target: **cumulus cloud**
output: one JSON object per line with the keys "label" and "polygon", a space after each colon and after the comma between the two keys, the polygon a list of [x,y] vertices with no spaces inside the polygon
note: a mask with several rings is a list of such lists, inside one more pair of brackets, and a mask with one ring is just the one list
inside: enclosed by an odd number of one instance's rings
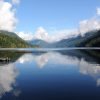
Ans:
{"label": "cumulus cloud", "polygon": [[34,38],[38,39],[36,38],[43,40],[48,41],[49,37],[48,33],[46,31],[43,27],[39,27],[36,31],[34,37]]}
{"label": "cumulus cloud", "polygon": [[[42,27],[37,28],[36,32],[35,32],[33,36],[33,33],[19,32],[15,33],[23,39],[26,40],[40,39],[48,42],[53,42],[60,41],[60,40],[69,38],[74,37],[78,35],[84,36],[85,33],[89,31],[96,30],[100,29],[100,20],[98,17],[96,18],[92,18],[84,20],[79,22],[79,28],[73,29],[64,29],[56,31],[57,32],[52,35],[48,35],[50,34]],[[17,20],[15,16],[15,12],[16,13],[13,7],[13,4],[19,4],[20,2],[20,0],[12,0],[12,3],[6,2],[4,0],[0,0],[0,30],[3,30],[14,31],[15,27],[16,29]],[[100,9],[98,6],[97,11],[97,16],[99,16],[100,16]]]}
{"label": "cumulus cloud", "polygon": [[23,31],[21,32],[16,32],[17,35],[23,39],[27,41],[30,40],[32,40],[34,36],[33,35],[32,33],[27,33]]}
{"label": "cumulus cloud", "polygon": [[84,36],[87,32],[91,31],[98,30],[100,29],[100,20],[97,18],[93,18],[85,20],[79,22],[79,27],[75,29],[66,29],[58,30],[52,35],[51,35],[46,31],[47,30],[42,27],[39,27],[34,34],[33,36],[33,33],[26,34],[22,32],[18,33],[19,36],[25,40],[29,40],[40,39],[50,43],[59,41],[63,39],[69,39],[67,38],[77,37],[79,35]]}
{"label": "cumulus cloud", "polygon": [[71,30],[65,29],[66,30],[61,30],[55,31],[57,32],[52,35],[51,35],[46,31],[47,30],[42,27],[38,27],[40,28],[37,28],[36,32],[35,32],[33,36],[33,33],[18,32],[16,34],[23,39],[29,41],[29,40],[33,40],[38,39],[43,40],[50,43],[54,42],[59,41],[65,38],[66,39],[67,38],[74,37],[78,35],[78,31],[75,29]]}
{"label": "cumulus cloud", "polygon": [[19,4],[20,2],[20,0],[12,0],[12,4]]}
{"label": "cumulus cloud", "polygon": [[79,30],[82,36],[87,32],[100,29],[100,20],[96,19],[97,18],[92,18],[92,19],[80,21],[79,26]]}
{"label": "cumulus cloud", "polygon": [[21,32],[16,32],[17,35],[23,39],[29,41],[27,40],[39,39],[47,41],[49,37],[47,32],[46,31],[43,27],[39,27],[39,29],[38,27],[34,35],[32,34],[34,33],[28,32],[23,32],[25,31]]}
{"label": "cumulus cloud", "polygon": [[79,22],[79,27],[74,29],[68,29],[56,30],[53,35],[51,35],[46,31],[47,30],[42,27],[37,28],[36,32],[32,33],[26,33],[26,34],[22,32],[19,32],[18,35],[25,40],[29,40],[38,39],[44,40],[44,41],[52,43],[53,42],[59,41],[63,39],[67,39],[73,37],[75,37],[79,35],[84,36],[87,32],[91,31],[98,30],[100,29],[100,21],[99,17],[100,13],[100,8],[97,8],[97,16],[95,17],[91,17],[93,18],[83,20]]}
{"label": "cumulus cloud", "polygon": [[98,6],[97,11],[97,15],[99,15],[100,17],[100,8]]}
{"label": "cumulus cloud", "polygon": [[90,19],[85,20],[81,21],[80,20],[79,27],[80,28],[72,29],[64,29],[56,31],[53,35],[51,35],[46,31],[47,30],[42,27],[39,27],[34,34],[34,35],[31,33],[27,34],[26,32],[26,34],[22,32],[19,32],[18,35],[25,40],[27,40],[40,39],[50,43],[62,40],[62,39],[66,39],[74,37],[77,37],[79,35],[84,36],[86,33],[87,32],[95,30],[99,30],[100,28],[100,20],[96,18],[92,18]]}
{"label": "cumulus cloud", "polygon": [[15,16],[15,12],[14,8],[13,8],[11,3],[5,2],[2,0],[0,2],[0,30],[3,30],[14,31],[14,30],[16,27],[17,20]]}

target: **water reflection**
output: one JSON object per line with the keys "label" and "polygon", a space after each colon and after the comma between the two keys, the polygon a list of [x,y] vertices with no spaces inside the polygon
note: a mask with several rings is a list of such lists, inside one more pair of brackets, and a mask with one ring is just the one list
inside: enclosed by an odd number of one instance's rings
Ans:
{"label": "water reflection", "polygon": [[12,64],[4,65],[5,66],[0,66],[0,96],[1,98],[4,94],[9,92],[14,91],[13,88],[14,85],[15,87],[16,83],[16,78],[18,75],[18,71],[14,65],[13,62]]}
{"label": "water reflection", "polygon": [[[31,62],[35,61],[40,69],[48,66],[45,66],[50,62],[52,62],[54,64],[66,65],[66,68],[68,65],[72,65],[77,67],[79,72],[81,73],[79,74],[88,75],[94,78],[97,82],[97,86],[99,86],[100,84],[100,75],[99,77],[100,73],[100,65],[97,60],[97,62],[96,63],[96,59],[97,58],[92,56],[86,55],[84,56],[82,52],[76,55],[73,54],[73,52],[66,51],[66,54],[63,55],[62,53],[58,52],[49,52],[38,55],[34,55],[34,52],[33,54],[29,53],[24,55],[17,60],[17,62],[22,64],[29,63],[33,63]],[[89,59],[87,61],[87,56],[88,56]]]}
{"label": "water reflection", "polygon": [[[58,65],[65,65],[66,67],[72,65],[70,66],[74,66],[80,74],[89,76],[93,78],[96,82],[96,85],[99,86],[100,86],[100,65],[98,51],[96,52],[93,51],[89,52],[80,50],[82,51],[69,50],[71,51],[57,51],[51,52],[51,51],[43,53],[30,53],[8,52],[0,52],[0,57],[8,57],[12,60],[11,61],[6,63],[6,62],[2,64],[0,62],[0,97],[1,97],[7,93],[12,92],[14,96],[19,96],[21,92],[22,91],[18,89],[17,84],[17,80],[16,82],[17,77],[18,77],[23,73],[20,73],[20,69],[17,68],[17,65],[23,65],[27,64],[29,65],[36,62],[37,66],[35,66],[40,68],[40,70],[45,68],[46,66],[47,68],[50,63],[53,65],[56,65],[57,63],[57,66],[49,66],[52,67],[56,67],[56,69]],[[18,86],[20,85],[19,83]]]}
{"label": "water reflection", "polygon": [[[11,92],[14,94],[12,95],[18,96],[19,95],[21,91],[18,89],[17,88],[16,78],[18,77],[19,73],[18,69],[17,68],[15,63],[17,60],[18,59],[25,53],[20,52],[8,51],[0,51],[0,60],[1,58],[0,65],[0,98],[7,93]],[[7,59],[5,58],[9,58],[9,60],[1,60],[3,59]]]}

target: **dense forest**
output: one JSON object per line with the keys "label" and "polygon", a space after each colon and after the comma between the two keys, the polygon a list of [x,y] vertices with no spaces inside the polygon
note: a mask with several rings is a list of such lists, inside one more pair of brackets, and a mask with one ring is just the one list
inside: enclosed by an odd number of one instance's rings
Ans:
{"label": "dense forest", "polygon": [[100,47],[100,30],[93,30],[95,31],[91,31],[86,33],[85,34],[84,36],[78,35],[80,36],[70,38],[68,39],[64,39],[54,44],[55,47],[56,45],[56,48],[62,47],[66,48],[67,47]]}
{"label": "dense forest", "polygon": [[0,48],[28,48],[33,47],[31,48],[37,47],[37,46],[29,44],[25,41],[16,35],[15,33],[6,31],[0,30]]}
{"label": "dense forest", "polygon": [[83,39],[85,40],[79,41],[76,45],[76,46],[81,47],[100,47],[100,30],[96,32],[91,36],[90,37]]}

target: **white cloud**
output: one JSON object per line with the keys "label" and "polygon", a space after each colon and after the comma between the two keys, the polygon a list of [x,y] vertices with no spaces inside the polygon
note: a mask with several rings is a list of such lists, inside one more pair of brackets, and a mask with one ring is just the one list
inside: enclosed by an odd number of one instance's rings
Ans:
{"label": "white cloud", "polygon": [[48,35],[48,34],[44,28],[43,27],[39,27],[36,31],[34,35],[32,33],[26,32],[16,32],[17,35],[23,39],[29,41],[27,40],[39,39],[43,40],[48,41],[49,36]]}
{"label": "white cloud", "polygon": [[12,4],[19,4],[20,2],[20,0],[12,0]]}
{"label": "white cloud", "polygon": [[67,39],[73,37],[75,37],[79,35],[84,36],[85,33],[90,31],[94,30],[98,29],[96,30],[100,29],[100,21],[97,19],[90,19],[88,20],[84,20],[79,23],[79,29],[75,28],[77,29],[64,29],[56,31],[53,35],[49,35],[49,34],[43,27],[39,27],[34,34],[32,33],[28,33],[20,32],[16,34],[25,40],[27,40],[40,39],[50,43],[62,40],[63,39]]}
{"label": "white cloud", "polygon": [[[53,36],[53,40],[55,40],[56,39],[58,41],[63,39],[67,39],[72,37],[76,37],[79,33],[77,29],[62,29],[64,30],[59,30],[57,31],[55,36]],[[56,38],[57,36],[57,39]]]}
{"label": "white cloud", "polygon": [[20,37],[25,40],[32,40],[34,36],[33,35],[32,33],[19,32],[16,32],[16,34]]}
{"label": "white cloud", "polygon": [[[60,41],[60,40],[69,38],[78,36],[79,35],[84,36],[87,32],[95,30],[99,30],[100,28],[100,19],[97,17],[99,16],[95,17],[96,18],[93,17],[89,19],[83,20],[79,22],[79,27],[74,29],[68,29],[56,30],[56,32],[54,28],[54,34],[52,35],[51,35],[46,31],[47,30],[42,27],[37,28],[36,32],[33,33],[35,34],[31,33],[26,33],[26,34],[23,32],[19,32],[18,35],[22,38],[26,40],[39,39],[43,40],[47,42],[53,42]],[[97,14],[100,15],[100,8],[97,8]]]}
{"label": "white cloud", "polygon": [[14,30],[16,27],[17,20],[15,16],[15,12],[13,8],[11,3],[6,2],[2,1],[0,1],[0,29],[3,30],[14,31]]}
{"label": "white cloud", "polygon": [[87,32],[94,30],[96,30],[100,29],[100,21],[98,19],[94,18],[91,19],[80,21],[79,26],[79,30],[82,36]]}
{"label": "white cloud", "polygon": [[[64,29],[56,31],[57,32],[53,34],[55,35],[49,35],[49,33],[42,27],[37,28],[36,32],[35,32],[33,36],[33,33],[31,33],[19,32],[19,33],[17,32],[16,34],[25,40],[39,39],[49,42],[54,42],[62,40],[60,39],[65,39],[69,38],[74,37],[80,34],[81,34],[83,37],[86,32],[98,29],[100,29],[100,20],[97,18],[92,18],[90,19],[84,20],[79,22],[79,28],[77,29],[78,28],[74,29]],[[5,0],[0,0],[0,30],[3,30],[14,31],[15,27],[16,29],[17,20],[15,16],[15,11],[12,5],[13,4],[19,4],[20,2],[20,0],[12,0],[12,4],[8,2],[3,1]],[[98,6],[97,11],[97,15],[100,15],[100,9]]]}
{"label": "white cloud", "polygon": [[52,35],[48,35],[50,34],[42,27],[39,27],[35,33],[34,36],[32,33],[26,34],[22,32],[20,32],[17,34],[25,40],[39,39],[43,40],[47,42],[54,42],[59,41],[63,39],[67,39],[73,37],[75,37],[79,35],[84,36],[86,33],[87,32],[95,30],[99,30],[100,28],[100,20],[96,18],[91,18],[91,19],[80,21],[79,26],[79,28],[73,29],[66,29],[55,31],[57,32]]}
{"label": "white cloud", "polygon": [[100,8],[98,6],[97,10],[97,14],[98,16],[94,18],[93,16],[92,18],[81,21],[80,20],[79,26],[79,30],[82,36],[87,32],[95,30],[99,30],[100,28],[100,19],[98,17],[100,14]]}
{"label": "white cloud", "polygon": [[34,38],[43,40],[48,41],[49,37],[48,33],[46,31],[43,27],[39,27],[35,33]]}
{"label": "white cloud", "polygon": [[67,38],[74,37],[78,35],[78,31],[76,29],[70,30],[67,29],[55,31],[57,32],[52,35],[48,35],[50,34],[42,27],[38,27],[40,28],[37,28],[36,32],[34,34],[32,33],[18,32],[20,33],[17,32],[16,34],[23,39],[26,40],[40,39],[50,43],[58,41],[60,41],[60,40],[65,38],[66,39]]}
{"label": "white cloud", "polygon": [[99,15],[100,17],[100,8],[97,8],[97,15]]}

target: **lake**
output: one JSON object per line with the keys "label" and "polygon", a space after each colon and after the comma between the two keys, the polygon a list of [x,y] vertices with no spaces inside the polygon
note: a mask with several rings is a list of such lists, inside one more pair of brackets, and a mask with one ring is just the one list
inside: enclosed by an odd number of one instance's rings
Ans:
{"label": "lake", "polygon": [[71,49],[49,50],[27,50],[23,49],[17,50],[0,50],[0,100],[100,100],[100,50],[98,49],[73,49],[69,48]]}

